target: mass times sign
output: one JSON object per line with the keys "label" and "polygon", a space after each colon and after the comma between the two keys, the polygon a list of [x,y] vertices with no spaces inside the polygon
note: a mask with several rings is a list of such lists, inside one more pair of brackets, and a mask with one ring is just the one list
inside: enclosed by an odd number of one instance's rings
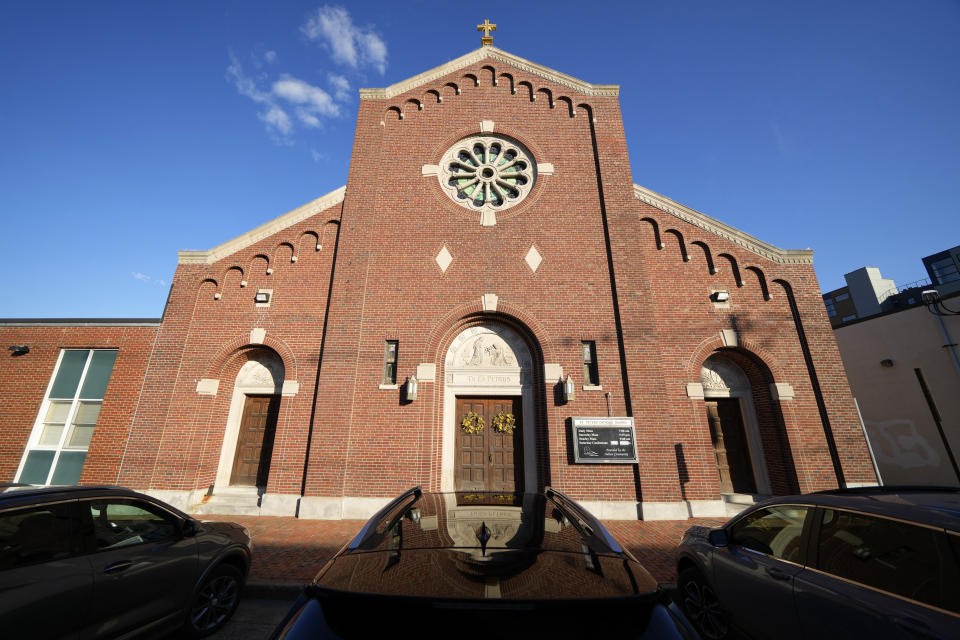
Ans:
{"label": "mass times sign", "polygon": [[638,463],[634,421],[632,417],[571,417],[574,446],[575,463]]}

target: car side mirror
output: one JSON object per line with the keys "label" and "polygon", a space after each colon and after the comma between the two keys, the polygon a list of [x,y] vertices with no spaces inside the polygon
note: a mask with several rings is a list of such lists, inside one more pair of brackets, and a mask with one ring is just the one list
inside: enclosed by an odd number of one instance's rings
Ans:
{"label": "car side mirror", "polygon": [[724,529],[716,529],[709,532],[708,536],[708,540],[714,547],[726,547],[728,544],[728,538]]}
{"label": "car side mirror", "polygon": [[187,519],[182,521],[180,528],[180,533],[183,538],[194,537],[197,533],[197,529],[196,522],[191,519]]}

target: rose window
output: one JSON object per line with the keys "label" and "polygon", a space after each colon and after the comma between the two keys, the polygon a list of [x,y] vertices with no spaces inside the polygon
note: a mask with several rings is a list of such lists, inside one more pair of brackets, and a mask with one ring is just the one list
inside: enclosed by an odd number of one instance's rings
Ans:
{"label": "rose window", "polygon": [[493,212],[506,209],[522,201],[530,191],[536,179],[536,165],[525,147],[506,137],[491,135],[483,135],[461,140],[445,153],[441,161],[439,176],[442,187],[453,200],[462,206],[475,211]]}

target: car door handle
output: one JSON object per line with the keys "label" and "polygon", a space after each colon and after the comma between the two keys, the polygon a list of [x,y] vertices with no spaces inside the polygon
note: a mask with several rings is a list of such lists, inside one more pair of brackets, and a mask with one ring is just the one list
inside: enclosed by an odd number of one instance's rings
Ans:
{"label": "car door handle", "polygon": [[103,573],[108,574],[116,573],[121,572],[131,567],[134,563],[128,560],[123,561],[119,561],[111,564],[104,568]]}
{"label": "car door handle", "polygon": [[777,568],[773,567],[767,567],[766,571],[769,576],[777,580],[789,580],[791,576],[787,573]]}

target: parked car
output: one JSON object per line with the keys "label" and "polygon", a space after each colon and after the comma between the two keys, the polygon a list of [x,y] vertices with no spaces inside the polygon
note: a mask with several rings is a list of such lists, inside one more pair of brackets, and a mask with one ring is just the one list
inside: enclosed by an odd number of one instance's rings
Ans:
{"label": "parked car", "polygon": [[685,534],[677,552],[680,599],[691,620],[706,638],[718,640],[740,632],[754,638],[816,638],[960,638],[960,491],[956,488],[924,487],[871,487],[776,498],[753,506],[720,528],[692,527]]}
{"label": "parked car", "polygon": [[425,493],[416,487],[400,496],[371,518],[353,540],[344,546],[316,575],[272,637],[287,640],[306,638],[371,638],[387,636],[497,638],[529,637],[696,638],[695,632],[653,577],[627,552],[587,510],[559,492],[548,489],[544,494],[500,492]]}
{"label": "parked car", "polygon": [[238,524],[219,522],[200,522],[157,499],[118,487],[7,487],[0,492],[0,636],[7,638],[74,638],[157,637],[175,630],[188,637],[202,637],[220,629],[233,614],[250,565],[251,544],[248,532]]}

